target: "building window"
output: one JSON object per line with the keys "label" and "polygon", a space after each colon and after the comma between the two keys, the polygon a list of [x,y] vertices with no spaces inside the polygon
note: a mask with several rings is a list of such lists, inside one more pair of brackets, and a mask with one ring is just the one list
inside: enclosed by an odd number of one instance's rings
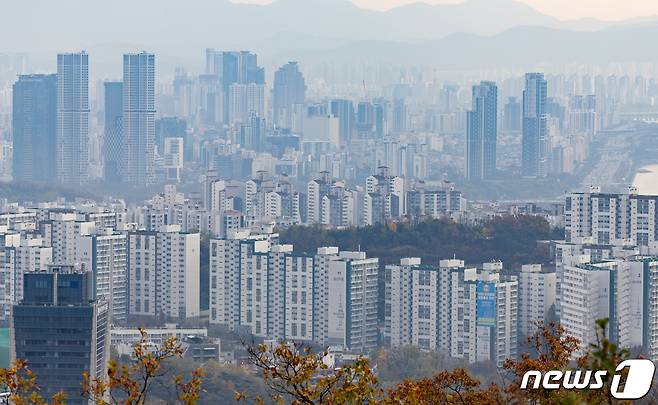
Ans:
{"label": "building window", "polygon": [[428,286],[430,285],[431,275],[429,272],[420,272],[419,275],[418,280],[418,284],[424,286]]}
{"label": "building window", "polygon": [[425,305],[420,305],[418,308],[418,315],[419,319],[430,319],[430,307]]}

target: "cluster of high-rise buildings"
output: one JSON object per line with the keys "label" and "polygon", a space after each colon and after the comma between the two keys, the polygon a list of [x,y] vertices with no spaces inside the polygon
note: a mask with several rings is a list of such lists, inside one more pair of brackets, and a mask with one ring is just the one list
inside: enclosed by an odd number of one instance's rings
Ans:
{"label": "cluster of high-rise buildings", "polygon": [[325,81],[305,79],[302,65],[293,60],[271,71],[270,77],[254,52],[206,49],[205,71],[196,75],[179,68],[172,76],[155,77],[155,56],[147,52],[124,54],[122,80],[99,81],[89,78],[90,57],[85,52],[57,55],[57,74],[21,74],[11,90],[12,110],[8,122],[0,110],[0,179],[44,183],[56,182],[75,187],[103,181],[117,185],[146,186],[171,182],[190,184],[211,169],[222,179],[249,180],[260,171],[286,175],[299,185],[317,178],[323,170],[351,185],[360,184],[381,166],[386,166],[392,174],[410,180],[481,180],[519,177],[540,178],[573,173],[587,161],[594,136],[601,130],[628,120],[654,120],[652,113],[623,106],[650,105],[658,92],[656,82],[641,76],[527,73],[523,77],[493,74],[494,80],[474,84],[472,78],[457,82],[401,74],[400,81],[374,90],[365,80],[359,88],[341,92]]}
{"label": "cluster of high-rise buildings", "polygon": [[[307,192],[296,192],[285,178],[274,179],[261,175],[242,184],[207,177],[197,193],[184,194],[172,185],[142,204],[127,204],[120,200],[67,203],[62,201],[23,206],[3,200],[0,216],[0,320],[13,328],[13,356],[26,357],[37,372],[44,374],[47,387],[70,387],[81,369],[103,374],[112,330],[144,323],[180,322],[208,327],[225,333],[267,340],[292,340],[367,354],[379,346],[415,346],[424,350],[436,350],[470,363],[491,362],[499,366],[522,353],[524,338],[536,332],[538,323],[556,321],[581,342],[581,352],[597,339],[595,320],[609,318],[608,336],[623,347],[639,347],[651,358],[658,356],[658,328],[653,324],[658,278],[658,197],[639,195],[632,189],[626,193],[602,193],[598,188],[566,194],[562,210],[525,206],[525,214],[562,216],[565,239],[547,242],[555,256],[554,267],[529,263],[518,269],[505,268],[498,260],[473,267],[457,257],[424,264],[418,257],[402,258],[398,264],[385,264],[356,247],[345,250],[325,245],[310,253],[281,242],[275,228],[299,223],[305,205],[306,223],[341,227],[377,224],[384,221],[405,221],[410,211],[449,213],[451,204],[463,204],[461,194],[451,189],[428,191],[421,187],[405,191],[404,180],[383,170],[369,177],[361,191],[352,190],[326,176],[309,182]],[[360,218],[351,209],[362,196],[362,223],[349,223]],[[212,358],[216,358],[220,346],[211,344]],[[452,218],[467,221],[469,215]]]}
{"label": "cluster of high-rise buildings", "polygon": [[[89,94],[89,56],[84,52],[57,55],[57,74],[40,74],[20,75],[13,88],[13,117],[12,121],[13,155],[13,180],[41,183],[57,182],[64,185],[78,187],[86,185],[90,181]],[[105,165],[105,178],[109,181],[121,181],[132,184],[147,185],[155,182],[154,161],[155,121],[155,58],[152,53],[124,54],[123,65],[123,81],[105,83],[106,121],[103,154]]]}
{"label": "cluster of high-rise buildings", "polygon": [[15,206],[3,208],[0,230],[0,320],[12,330],[12,357],[28,360],[33,371],[39,375],[40,384],[49,395],[63,388],[73,403],[87,403],[78,396],[82,373],[85,369],[93,376],[102,378],[105,374],[109,353],[111,327],[154,320],[179,322],[198,319],[201,315],[200,300],[200,236],[198,232],[182,232],[179,225],[163,225],[153,232],[126,222],[126,211],[121,203],[104,205],[84,204],[73,206],[50,204],[26,208]]}
{"label": "cluster of high-rise buildings", "polygon": [[[576,164],[583,163],[589,152],[589,146],[600,127],[596,96],[592,94],[583,95],[569,94],[567,107],[563,106],[559,101],[548,97],[548,85],[543,73],[526,73],[521,104],[514,98],[510,98],[502,111],[502,121],[501,130],[521,133],[520,147],[521,153],[520,172],[521,176],[531,178],[547,177],[552,174],[573,173]],[[498,88],[494,82],[484,81],[472,88],[472,108],[467,114],[465,157],[465,178],[473,180],[483,180],[495,178],[497,170],[497,152],[498,118],[500,114],[498,107]]]}
{"label": "cluster of high-rise buildings", "polygon": [[[557,320],[586,347],[596,339],[594,320],[609,317],[608,337],[625,347],[640,347],[652,359],[658,358],[658,328],[654,302],[658,289],[658,197],[626,193],[601,193],[599,189],[567,194],[564,203],[468,202],[450,178],[479,181],[499,178],[501,171],[532,179],[573,172],[588,157],[590,144],[600,130],[620,121],[619,105],[658,96],[658,85],[641,79],[527,73],[523,78],[463,83],[415,82],[409,77],[380,91],[368,90],[365,81],[357,94],[338,96],[314,81],[312,91],[297,62],[290,61],[274,71],[272,86],[268,88],[266,71],[253,52],[207,49],[205,72],[197,76],[178,69],[170,83],[156,84],[154,54],[146,52],[123,54],[123,80],[95,82],[89,78],[89,56],[84,52],[57,55],[57,74],[20,74],[12,89],[11,141],[0,138],[0,178],[8,179],[7,161],[11,161],[13,181],[29,184],[58,184],[75,188],[103,184],[137,193],[163,186],[164,191],[136,204],[108,198],[104,202],[0,203],[0,322],[12,325],[13,356],[27,358],[44,386],[76,390],[82,368],[100,376],[104,374],[112,331],[120,329],[114,339],[124,345],[135,337],[130,325],[179,322],[262,339],[291,340],[367,353],[379,346],[409,346],[440,351],[468,362],[494,362],[497,366],[521,353],[523,338],[535,332],[538,322]],[[557,227],[565,226],[565,239],[547,243],[555,255],[554,267],[529,263],[512,270],[495,261],[476,266],[454,257],[427,264],[411,256],[395,264],[383,263],[354,246],[344,249],[328,246],[304,253],[280,241],[276,230],[297,224],[336,229],[443,218],[476,223],[499,215],[540,215]]]}
{"label": "cluster of high-rise buildings", "polygon": [[612,340],[625,347],[641,347],[650,359],[658,355],[658,340],[655,323],[655,292],[658,287],[656,273],[658,268],[656,239],[658,228],[656,221],[656,196],[640,195],[631,187],[627,193],[604,193],[597,187],[591,187],[588,191],[568,194],[565,203],[565,241],[555,242],[558,303],[556,311],[561,321],[569,333],[580,339],[583,350],[596,340],[595,330],[587,326],[595,319],[607,318],[611,321],[606,332]]}

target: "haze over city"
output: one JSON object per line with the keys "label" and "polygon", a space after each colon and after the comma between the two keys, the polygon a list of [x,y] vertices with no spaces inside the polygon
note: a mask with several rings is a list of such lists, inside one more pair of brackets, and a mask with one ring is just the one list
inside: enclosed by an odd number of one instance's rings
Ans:
{"label": "haze over city", "polygon": [[[453,404],[456,394],[464,404],[539,403],[613,403],[621,394],[607,373],[601,390],[576,376],[584,390],[570,388],[569,376],[556,391],[539,387],[551,373],[614,368],[627,358],[651,370],[658,352],[658,3],[638,0],[476,0],[417,3],[405,0],[190,0],[38,1],[4,0],[0,8],[0,397],[15,403],[39,395],[50,404],[165,404],[204,405],[243,402],[326,404]],[[647,403],[658,399],[658,384],[635,377],[632,385],[645,384]]]}
{"label": "haze over city", "polygon": [[[629,1],[617,0],[583,0],[575,2],[570,0],[517,0],[518,2],[527,4],[546,14],[562,19],[569,19],[592,18],[615,21],[630,18],[658,15],[658,6],[653,0],[633,0]],[[353,3],[359,7],[382,11],[401,6],[421,3],[433,5],[450,4],[459,4],[464,0],[428,0],[424,1],[406,0],[352,0]],[[237,3],[260,4],[270,4],[273,0],[232,0]]]}

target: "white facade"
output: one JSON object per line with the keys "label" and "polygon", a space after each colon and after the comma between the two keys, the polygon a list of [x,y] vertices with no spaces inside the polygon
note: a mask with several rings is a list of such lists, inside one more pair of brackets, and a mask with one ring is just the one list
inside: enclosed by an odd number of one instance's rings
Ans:
{"label": "white facade", "polygon": [[325,172],[323,177],[321,178],[309,181],[307,185],[307,223],[312,224],[318,224],[322,223],[322,199],[329,194],[330,186],[330,180],[327,173]]}
{"label": "white facade", "polygon": [[420,258],[404,258],[399,265],[390,265],[386,267],[387,281],[390,277],[390,287],[387,286],[390,298],[386,304],[387,315],[390,310],[390,343],[392,347],[411,345],[427,350],[439,350],[438,338],[439,310],[439,268],[432,266],[420,266]]}
{"label": "white facade", "polygon": [[126,321],[128,312],[127,258],[126,249],[127,239],[125,234],[109,230],[99,234],[81,236],[78,241],[76,262],[93,273],[93,285],[96,298],[104,296],[110,305],[111,322],[120,324]]}
{"label": "white facade", "polygon": [[165,181],[172,181],[179,182],[181,178],[181,174],[184,164],[184,142],[183,138],[177,137],[168,137],[164,139],[164,157],[163,168],[165,172]]}
{"label": "white facade", "polygon": [[523,265],[519,278],[519,332],[521,336],[529,336],[538,331],[537,326],[539,322],[548,322],[555,305],[557,276],[555,272],[543,272],[540,264],[534,265]]}
{"label": "white facade", "polygon": [[636,190],[632,186],[627,194],[619,194],[601,193],[599,187],[591,187],[588,192],[567,194],[565,208],[565,233],[567,242],[607,245],[637,245],[646,253],[652,252],[658,249],[658,223],[656,215],[658,204],[658,196],[638,195]]}
{"label": "white facade", "polygon": [[240,328],[241,314],[240,306],[242,301],[240,287],[242,282],[241,278],[242,262],[246,262],[256,253],[266,253],[270,248],[269,235],[251,235],[247,232],[237,232],[225,239],[210,239],[210,261],[209,265],[210,277],[209,307],[210,311],[210,324],[220,325],[232,331],[236,331]]}
{"label": "white facade", "polygon": [[580,353],[584,353],[588,348],[590,344],[597,342],[596,320],[611,317],[610,288],[615,284],[616,272],[618,263],[610,260],[596,265],[584,264],[565,266],[560,300],[561,304],[560,322],[568,334],[578,339],[580,343]]}
{"label": "white facade", "polygon": [[318,264],[315,277],[327,286],[328,293],[326,302],[321,312],[316,313],[319,323],[323,329],[321,333],[327,341],[318,340],[319,344],[338,346],[362,353],[366,353],[377,347],[378,339],[377,320],[378,274],[379,262],[377,258],[367,258],[365,252],[353,252],[343,251],[325,261],[322,266]]}
{"label": "white facade", "polygon": [[130,304],[130,315],[154,316],[169,319],[181,319],[194,318],[200,316],[200,234],[180,232],[180,228],[172,225],[161,228],[159,232],[138,232],[129,234]]}
{"label": "white facade", "polygon": [[606,333],[609,339],[624,348],[642,347],[651,360],[658,356],[658,324],[655,320],[657,311],[654,304],[658,290],[658,262],[655,257],[637,257],[592,261],[571,265],[566,265],[564,269],[564,279],[560,296],[561,304],[561,323],[569,334],[577,338],[581,343],[579,353],[584,353],[592,343],[597,343],[597,333],[596,320],[607,318],[609,321]]}
{"label": "white facade", "polygon": [[385,338],[393,346],[412,345],[423,349],[444,351],[454,358],[462,358],[469,362],[493,361],[500,367],[506,358],[515,358],[517,353],[518,285],[517,279],[501,280],[499,273],[501,263],[485,264],[485,269],[478,272],[475,268],[465,268],[462,260],[442,260],[438,266],[421,265],[418,258],[403,258],[400,265],[389,265],[386,269],[385,308]]}
{"label": "white facade", "polygon": [[388,219],[399,218],[405,214],[405,200],[404,179],[396,176],[390,176],[387,167],[381,167],[378,175],[374,176],[368,176],[366,179],[364,201],[364,225],[371,225],[382,222]]}
{"label": "white facade", "polygon": [[303,137],[304,141],[314,141],[327,142],[337,149],[340,145],[339,132],[339,118],[329,115],[327,116],[305,116],[303,119]]}
{"label": "white facade", "polygon": [[74,213],[52,213],[49,221],[41,222],[41,230],[46,244],[52,247],[53,251],[52,262],[58,264],[72,264],[76,257],[77,243],[79,237],[93,233],[95,229],[95,223],[88,221],[80,221],[78,215]]}
{"label": "white facade", "polygon": [[321,248],[315,256],[295,253],[291,245],[277,245],[272,235],[252,235],[245,231],[227,239],[213,239],[210,243],[210,323],[234,331],[244,331],[263,338],[315,342],[322,345],[335,345],[361,352],[365,352],[376,347],[378,338],[377,323],[377,283],[378,259],[367,259],[364,252],[338,252],[338,248]]}
{"label": "white facade", "polygon": [[52,262],[52,249],[49,247],[44,247],[42,239],[38,238],[34,239],[27,239],[23,238],[18,234],[7,234],[2,236],[5,245],[0,247],[0,321],[5,321],[9,319],[11,306],[20,302],[23,297],[23,275],[28,272],[43,270]]}

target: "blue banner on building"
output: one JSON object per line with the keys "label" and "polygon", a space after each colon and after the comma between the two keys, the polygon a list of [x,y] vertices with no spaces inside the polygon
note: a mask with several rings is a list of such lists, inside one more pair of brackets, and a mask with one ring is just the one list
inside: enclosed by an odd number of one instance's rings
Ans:
{"label": "blue banner on building", "polygon": [[479,326],[487,326],[491,327],[495,326],[496,316],[496,287],[495,283],[490,282],[476,281],[476,310],[477,320],[476,324]]}

